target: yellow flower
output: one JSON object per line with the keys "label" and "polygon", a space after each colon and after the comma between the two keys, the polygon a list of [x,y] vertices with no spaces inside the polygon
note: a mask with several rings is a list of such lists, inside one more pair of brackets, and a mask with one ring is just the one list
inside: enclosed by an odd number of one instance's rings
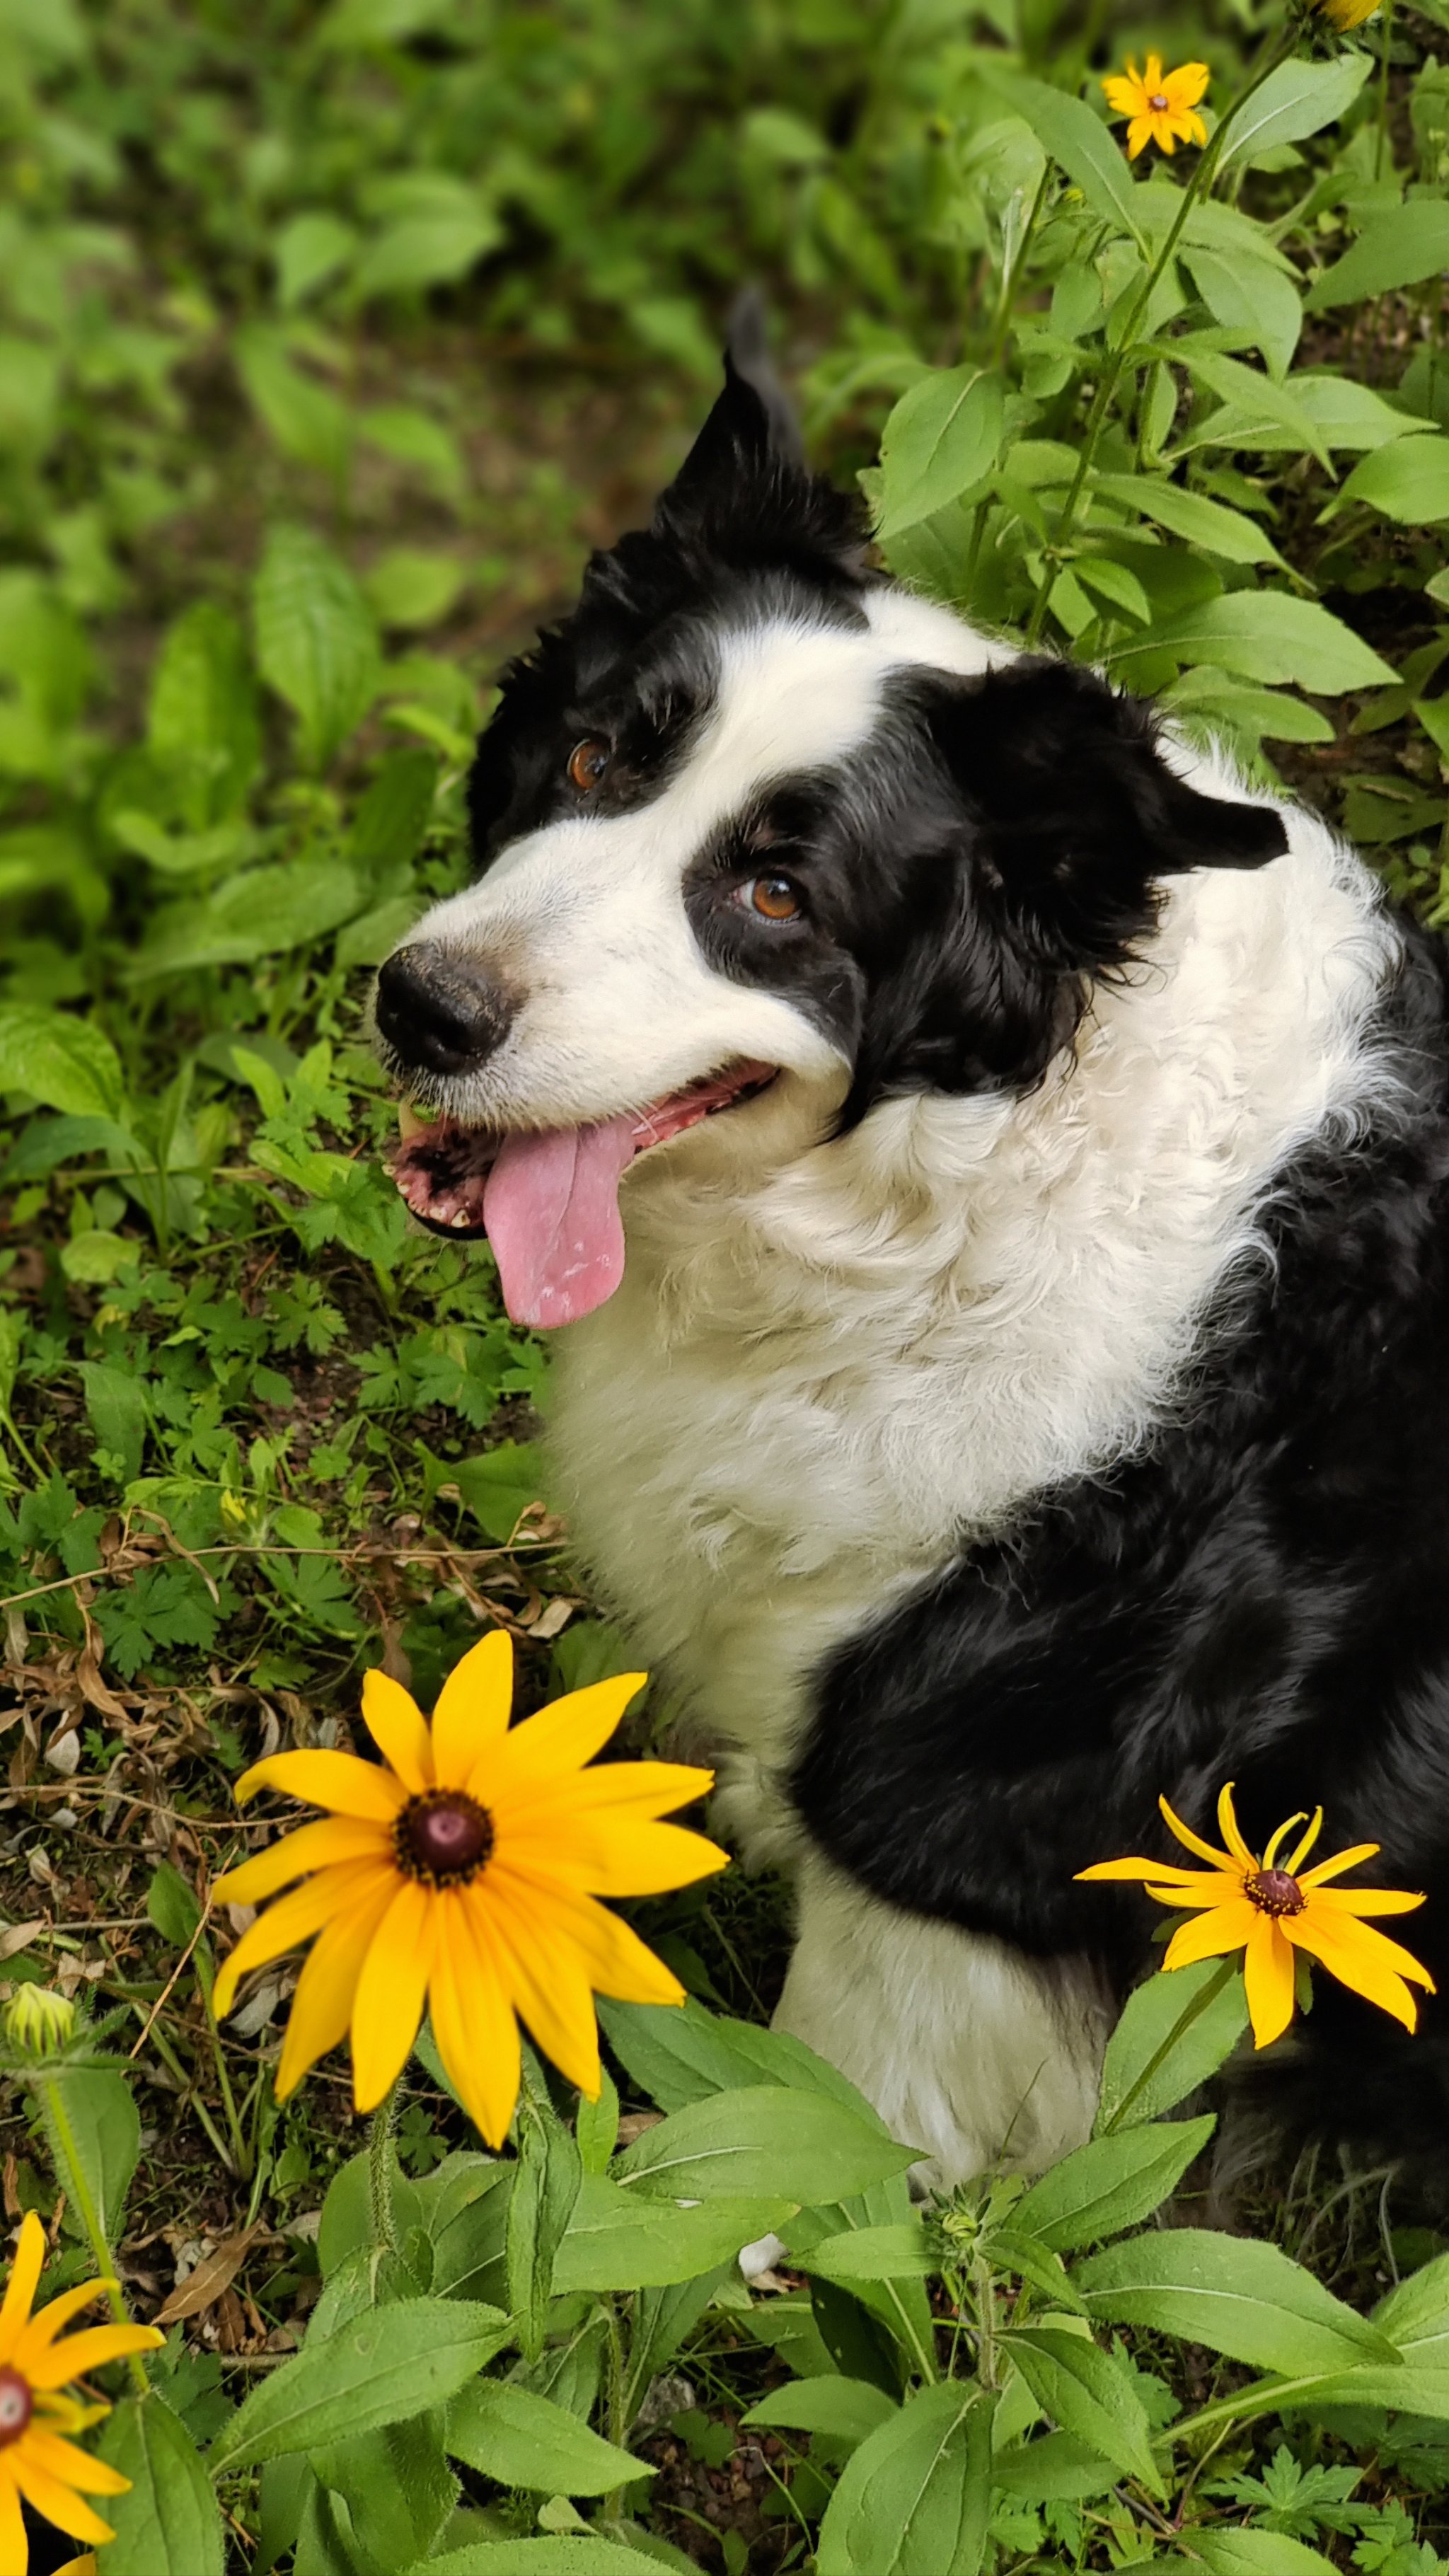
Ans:
{"label": "yellow flower", "polygon": [[1346,33],[1365,23],[1382,6],[1382,0],[1312,0],[1318,15],[1328,21],[1339,33]]}
{"label": "yellow flower", "polygon": [[165,2338],[156,2328],[116,2324],[94,2327],[59,2341],[62,2327],[115,2283],[96,2279],[63,2293],[33,2317],[30,2313],[44,2258],[45,2234],[33,2211],[23,2219],[16,2254],[0,2313],[0,2568],[5,2576],[25,2576],[29,2557],[20,2499],[70,2537],[86,2543],[106,2542],[114,2533],[83,2499],[86,2494],[113,2495],[128,2491],[130,2481],[78,2448],[68,2438],[102,2419],[110,2411],[104,2404],[86,2403],[63,2393],[68,2385],[103,2364],[161,2344]]}
{"label": "yellow flower", "polygon": [[1135,159],[1151,140],[1171,157],[1179,140],[1205,145],[1208,136],[1203,121],[1194,111],[1206,93],[1211,75],[1208,66],[1193,62],[1165,74],[1159,54],[1149,54],[1141,74],[1130,60],[1125,75],[1106,77],[1101,84],[1115,116],[1130,118],[1127,142],[1129,158]]}
{"label": "yellow flower", "polygon": [[1260,1861],[1249,1849],[1236,1822],[1230,1782],[1218,1797],[1218,1821],[1228,1850],[1219,1852],[1184,1825],[1162,1797],[1159,1809],[1177,1840],[1212,1864],[1211,1874],[1138,1857],[1099,1863],[1075,1875],[1084,1880],[1141,1879],[1157,1902],[1202,1911],[1173,1935],[1162,1964],[1166,1971],[1243,1948],[1247,2002],[1258,2049],[1277,2038],[1291,2021],[1295,1991],[1295,1950],[1308,1951],[1343,1983],[1415,2030],[1418,2007],[1405,1978],[1435,1992],[1432,1977],[1412,1955],[1361,1918],[1412,1910],[1424,1902],[1423,1895],[1383,1889],[1339,1889],[1326,1883],[1379,1851],[1377,1843],[1355,1845],[1304,1873],[1301,1866],[1322,1828],[1320,1807],[1285,1865],[1277,1861],[1284,1840],[1306,1817],[1301,1810],[1275,1831]]}
{"label": "yellow flower", "polygon": [[637,1760],[588,1768],[646,1677],[633,1673],[580,1690],[511,1728],[512,1648],[501,1629],[474,1646],[445,1682],[430,1728],[406,1690],[377,1669],[365,1675],[362,1714],[385,1759],[381,1766],[335,1750],[286,1753],[259,1762],[235,1784],[239,1801],[270,1786],[330,1810],[216,1882],[220,1901],[250,1904],[313,1872],[245,1932],[216,1980],[216,2014],[230,2011],[242,1975],[318,1934],[298,1983],[276,2080],[280,2099],[351,2029],[355,2106],[365,2112],[381,2101],[409,2057],[426,2000],[438,2049],[453,2084],[485,2140],[500,2146],[511,2122],[520,2083],[519,2015],[542,2048],[586,2095],[597,2097],[601,2079],[593,1991],[650,2003],[683,2002],[683,1988],[635,1935],[595,1899],[661,1893],[727,1866],[727,1855],[700,1835],[658,1819],[709,1789],[710,1772]]}

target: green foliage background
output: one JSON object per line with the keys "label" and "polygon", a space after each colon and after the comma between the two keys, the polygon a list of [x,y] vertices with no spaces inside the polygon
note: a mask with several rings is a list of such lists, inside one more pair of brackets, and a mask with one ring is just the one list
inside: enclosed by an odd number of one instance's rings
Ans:
{"label": "green foliage background", "polygon": [[[488,1257],[408,1235],[380,1158],[393,1115],[363,1033],[369,972],[427,900],[462,880],[462,780],[496,664],[566,599],[584,552],[642,514],[713,393],[722,317],[742,281],[764,283],[815,454],[866,485],[889,567],[980,620],[1091,659],[1325,807],[1433,920],[1448,919],[1449,369],[1449,10],[1438,0],[1379,14],[1350,39],[1244,0],[1123,21],[1049,0],[549,0],[0,0],[0,1720],[8,1769],[0,1858],[0,1976],[92,1996],[131,2059],[75,2067],[97,2187],[142,2314],[195,2277],[161,2373],[166,2411],[115,2419],[140,2502],[105,2564],[114,2576],[295,2565],[296,2576],[391,2576],[412,2557],[466,2576],[589,2576],[634,2560],[874,2576],[973,2576],[980,2564],[1118,2566],[1184,2543],[1221,2576],[1307,2576],[1317,2549],[1399,2576],[1438,2566],[1418,2520],[1449,2481],[1441,2411],[1379,2401],[1300,2419],[1266,2400],[1164,2471],[1165,2426],[1289,2348],[1204,2351],[1197,2310],[1134,2310],[1098,2354],[1049,2225],[1023,2227],[1009,2183],[922,2238],[894,2166],[842,2165],[842,2227],[879,2241],[752,2305],[724,2256],[798,2207],[760,2088],[849,2093],[761,2041],[783,1937],[772,1894],[729,1885],[652,1909],[646,1927],[701,2000],[690,2076],[620,2021],[619,2080],[674,2115],[715,2094],[759,2154],[724,2215],[622,2227],[610,2111],[564,2126],[541,2091],[505,2189],[426,2070],[403,2120],[394,2244],[356,2289],[368,2229],[335,2069],[279,2117],[268,2082],[287,1979],[260,1980],[222,2046],[209,2024],[209,1880],[235,1848],[227,1781],[259,1748],[347,1739],[366,1662],[409,1675],[423,1705],[485,1618],[513,1624],[533,1697],[617,1666],[622,1646],[575,1590],[536,1449],[545,1354],[499,1316]],[[314,2353],[379,2298],[430,2308],[394,2332],[462,2356],[432,2418],[377,2398],[410,2521],[387,2523],[337,2420],[243,2444],[227,2408],[305,2336]],[[1248,78],[1262,81],[1210,154],[1126,163],[1099,74],[1148,49],[1211,65],[1210,128]],[[1258,2215],[1362,2308],[1438,2243],[1300,2183]],[[14,2123],[6,2207],[56,2209],[45,2118]],[[1057,2483],[985,2479],[983,2387],[998,2449],[1053,2421]],[[1119,2207],[1136,2226],[1182,2173],[1173,2139]],[[73,2207],[57,2240],[62,2280],[86,2269]],[[644,2443],[658,2476],[651,2506],[618,2457]],[[194,2443],[207,2444],[231,2521],[225,2543]],[[973,2377],[997,2330],[1039,2337]],[[1433,2286],[1409,2322],[1435,2342]]]}

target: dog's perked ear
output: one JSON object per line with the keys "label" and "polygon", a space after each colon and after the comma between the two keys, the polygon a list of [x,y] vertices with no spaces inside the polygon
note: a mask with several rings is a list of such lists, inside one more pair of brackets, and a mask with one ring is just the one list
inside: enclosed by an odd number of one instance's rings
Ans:
{"label": "dog's perked ear", "polygon": [[1256,869],[1288,848],[1283,818],[1273,807],[1203,794],[1180,778],[1164,756],[1152,711],[1083,668],[1032,656],[973,678],[911,675],[894,692],[900,710],[924,737],[950,810],[951,907],[932,945],[903,960],[870,1008],[847,1123],[884,1091],[923,1087],[970,1090],[1030,1085],[1074,1033],[1094,977],[1109,975],[1138,953],[1157,916],[1160,880],[1198,868]]}

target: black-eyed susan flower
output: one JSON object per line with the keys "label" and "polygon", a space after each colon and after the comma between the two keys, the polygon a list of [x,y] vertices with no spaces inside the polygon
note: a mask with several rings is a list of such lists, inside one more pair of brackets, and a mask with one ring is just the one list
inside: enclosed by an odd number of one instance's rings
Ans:
{"label": "black-eyed susan flower", "polygon": [[1148,54],[1142,72],[1129,60],[1125,74],[1106,77],[1101,84],[1115,116],[1130,119],[1127,138],[1128,158],[1135,159],[1152,140],[1170,157],[1175,151],[1177,140],[1206,144],[1206,127],[1195,111],[1206,92],[1211,75],[1208,66],[1194,62],[1165,73],[1160,55]]}
{"label": "black-eyed susan flower", "polygon": [[63,2293],[35,2315],[31,2311],[46,2252],[44,2231],[33,2211],[23,2219],[11,2274],[0,2309],[0,2569],[4,2576],[25,2576],[29,2553],[20,2500],[71,2538],[90,2545],[112,2539],[112,2530],[85,2501],[86,2495],[115,2495],[128,2491],[129,2480],[76,2446],[73,2437],[105,2417],[109,2407],[65,2394],[70,2385],[104,2364],[160,2345],[165,2339],[154,2327],[114,2323],[62,2337],[62,2329],[87,2306],[117,2285],[95,2279]]}
{"label": "black-eyed susan flower", "polygon": [[408,2060],[426,2003],[439,2052],[454,2086],[486,2141],[502,2144],[520,2085],[519,2018],[567,2077],[592,2099],[601,2086],[594,1992],[649,2003],[683,2002],[683,1987],[599,1898],[653,1894],[690,1883],[727,1865],[727,1854],[698,1834],[659,1819],[707,1791],[712,1773],[645,1760],[590,1766],[646,1677],[634,1673],[584,1688],[511,1727],[512,1648],[501,1629],[470,1650],[444,1684],[430,1727],[405,1689],[377,1669],[365,1675],[362,1715],[384,1759],[379,1765],[330,1749],[265,1758],[235,1784],[239,1801],[269,1786],[329,1810],[216,1882],[220,1901],[251,1904],[301,1880],[245,1932],[217,1977],[215,2011],[226,2014],[244,1973],[316,1937],[297,1986],[276,2080],[279,2098],[350,2031],[356,2108],[368,2112],[382,2099]]}
{"label": "black-eyed susan flower", "polygon": [[1322,1828],[1321,1807],[1287,1859],[1279,1862],[1283,1846],[1306,1813],[1295,1814],[1276,1830],[1260,1859],[1249,1849],[1237,1824],[1229,1782],[1218,1797],[1218,1820],[1227,1850],[1217,1851],[1179,1819],[1163,1797],[1159,1809],[1177,1840],[1212,1865],[1209,1873],[1136,1857],[1098,1863],[1076,1875],[1083,1880],[1141,1880],[1152,1898],[1169,1906],[1198,1909],[1198,1919],[1178,1928],[1161,1963],[1166,1971],[1242,1949],[1247,2002],[1257,2048],[1277,2038],[1291,2021],[1295,1994],[1295,1952],[1309,1952],[1343,1983],[1401,2021],[1411,2033],[1417,2025],[1417,2004],[1406,1979],[1435,1992],[1432,1976],[1407,1950],[1374,1929],[1363,1917],[1412,1911],[1425,1901],[1421,1894],[1376,1888],[1344,1889],[1327,1884],[1380,1850],[1374,1842],[1355,1845],[1306,1871],[1302,1867]]}
{"label": "black-eyed susan flower", "polygon": [[1379,10],[1383,0],[1313,0],[1314,12],[1341,33],[1347,33],[1363,24]]}

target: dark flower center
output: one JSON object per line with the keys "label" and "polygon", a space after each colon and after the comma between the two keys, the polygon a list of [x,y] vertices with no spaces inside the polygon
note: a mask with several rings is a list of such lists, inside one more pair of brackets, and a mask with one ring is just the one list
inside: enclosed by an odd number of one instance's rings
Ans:
{"label": "dark flower center", "polygon": [[400,1868],[408,1875],[434,1887],[470,1881],[485,1865],[494,1847],[494,1826],[488,1811],[464,1793],[453,1790],[433,1790],[411,1798],[399,1812],[393,1831],[395,1853]]}
{"label": "dark flower center", "polygon": [[0,2368],[0,2450],[20,2439],[28,2428],[33,2412],[33,2393],[27,2380],[12,2367]]}
{"label": "dark flower center", "polygon": [[1258,1908],[1271,1916],[1297,1915],[1305,1909],[1306,1899],[1297,1880],[1285,1871],[1271,1868],[1261,1870],[1245,1880],[1245,1893]]}
{"label": "dark flower center", "polygon": [[1168,109],[1169,101],[1164,93],[1159,92],[1151,96],[1148,102],[1150,110],[1157,112],[1163,112]]}

